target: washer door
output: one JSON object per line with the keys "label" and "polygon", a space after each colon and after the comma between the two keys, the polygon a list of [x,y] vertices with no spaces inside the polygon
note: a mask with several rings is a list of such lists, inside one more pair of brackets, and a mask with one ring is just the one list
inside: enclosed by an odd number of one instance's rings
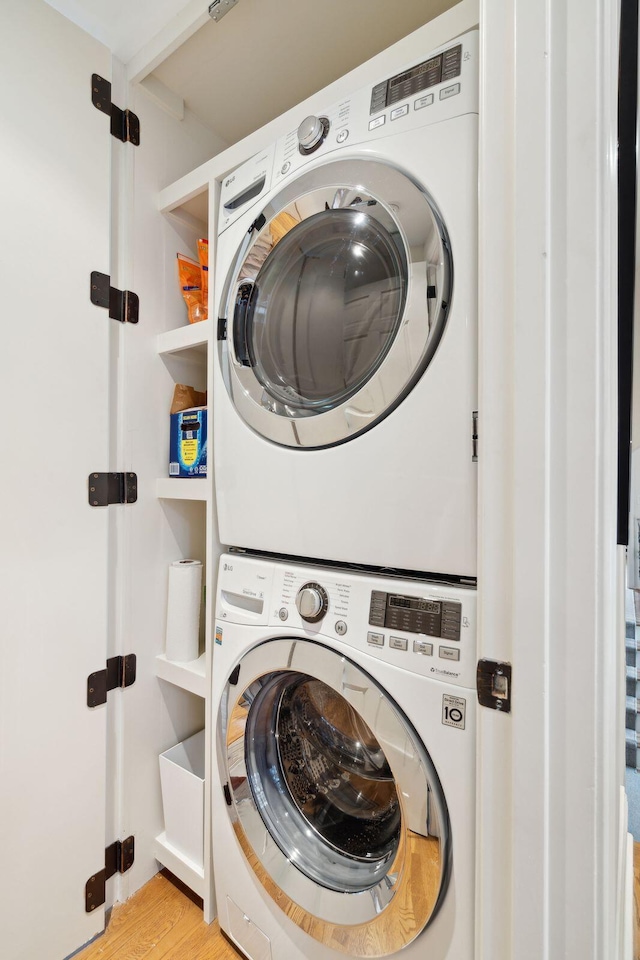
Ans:
{"label": "washer door", "polygon": [[229,342],[222,355],[227,387],[238,412],[253,429],[269,440],[290,447],[317,448],[342,443],[376,424],[403,399],[429,364],[443,332],[451,298],[452,268],[449,243],[441,218],[427,193],[402,171],[372,159],[336,161],[316,168],[287,185],[262,211],[247,234],[228,275],[221,303],[220,316],[227,320]]}
{"label": "washer door", "polygon": [[446,803],[435,769],[415,730],[383,689],[359,667],[332,650],[309,640],[278,639],[265,642],[246,653],[226,684],[220,707],[217,744],[221,771],[226,771],[225,795],[233,828],[247,861],[270,896],[298,926],[325,945],[353,957],[380,957],[393,954],[416,938],[434,916],[446,892],[450,869],[451,847]]}

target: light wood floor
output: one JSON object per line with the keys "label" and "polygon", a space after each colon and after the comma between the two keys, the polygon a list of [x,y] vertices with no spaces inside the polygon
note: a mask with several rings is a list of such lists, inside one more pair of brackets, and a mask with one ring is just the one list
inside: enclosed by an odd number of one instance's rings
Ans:
{"label": "light wood floor", "polygon": [[244,960],[243,955],[236,951],[220,931],[217,920],[209,926],[204,923],[201,907],[188,896],[185,888],[162,871],[125,903],[114,907],[105,933],[76,956],[75,960]]}
{"label": "light wood floor", "polygon": [[[106,932],[73,960],[244,960],[241,954],[233,948],[220,931],[217,921],[209,926],[204,923],[201,909],[177,882],[173,883],[163,870],[125,903],[114,907]],[[634,845],[634,888],[635,910],[634,960],[640,960],[640,842]]]}

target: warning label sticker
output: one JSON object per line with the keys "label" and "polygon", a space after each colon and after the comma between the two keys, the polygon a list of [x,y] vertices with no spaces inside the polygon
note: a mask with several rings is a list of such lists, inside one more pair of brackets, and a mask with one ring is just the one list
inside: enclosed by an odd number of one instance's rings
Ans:
{"label": "warning label sticker", "polygon": [[466,699],[448,695],[443,695],[442,724],[452,726],[461,729],[465,729]]}

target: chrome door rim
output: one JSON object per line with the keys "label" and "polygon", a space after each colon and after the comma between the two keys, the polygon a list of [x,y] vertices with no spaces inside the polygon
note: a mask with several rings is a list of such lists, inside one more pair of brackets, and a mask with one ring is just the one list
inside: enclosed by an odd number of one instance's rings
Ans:
{"label": "chrome door rim", "polygon": [[[239,414],[252,429],[274,443],[295,448],[314,449],[343,443],[369,429],[396,408],[426,370],[443,335],[451,304],[453,267],[449,238],[437,206],[424,187],[395,165],[371,158],[332,161],[307,172],[283,187],[254,220],[254,228],[247,233],[228,272],[221,297],[219,316],[227,321],[228,339],[220,349],[226,387]],[[379,211],[381,218],[396,225],[398,242],[408,264],[407,290],[397,333],[378,366],[355,392],[329,410],[303,410],[271,395],[254,373],[252,366],[240,362],[233,348],[233,320],[235,299],[241,284],[249,279],[247,265],[251,257],[264,257],[258,252],[275,220],[288,210],[306,207],[301,222],[331,203],[351,206],[358,198],[364,205],[371,201],[370,216]],[[424,271],[430,275],[418,284],[412,273],[422,269],[421,251],[424,255]],[[427,299],[428,287],[436,293]]]}
{"label": "chrome door rim", "polygon": [[[398,950],[417,937],[435,915],[445,895],[450,874],[451,842],[446,802],[432,761],[411,725],[382,688],[358,666],[332,649],[309,640],[275,639],[259,644],[241,658],[238,675],[235,670],[224,689],[219,711],[217,744],[220,766],[227,781],[229,817],[241,848],[260,882],[280,907],[315,938],[352,956],[384,956]],[[284,674],[290,676],[304,674],[320,681],[341,695],[363,719],[381,743],[398,788],[401,805],[401,826],[398,846],[374,884],[355,893],[329,889],[306,875],[296,863],[295,851],[284,852],[269,831],[255,800],[255,784],[250,785],[245,746],[248,716],[262,683]],[[371,930],[378,931],[381,953],[371,953]],[[427,887],[430,893],[416,900],[415,886]],[[366,953],[358,952],[366,929]],[[406,917],[409,902],[412,916]]]}

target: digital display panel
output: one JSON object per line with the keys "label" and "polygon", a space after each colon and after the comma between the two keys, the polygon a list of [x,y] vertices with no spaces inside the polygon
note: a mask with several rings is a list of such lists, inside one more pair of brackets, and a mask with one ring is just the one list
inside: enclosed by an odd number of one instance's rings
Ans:
{"label": "digital display panel", "polygon": [[448,600],[444,601],[408,595],[388,594],[382,591],[372,591],[369,614],[369,623],[376,627],[429,636],[439,637],[450,640],[460,640],[461,618],[461,603],[456,600]]}
{"label": "digital display panel", "polygon": [[410,597],[395,595],[391,595],[388,599],[389,606],[394,607],[398,607],[417,610],[435,614],[440,614],[441,610],[441,606],[440,602]]}
{"label": "digital display panel", "polygon": [[458,45],[406,71],[376,85],[372,91],[370,110],[370,114],[374,114],[400,101],[409,99],[413,96],[430,87],[460,75],[462,60],[462,44]]}

